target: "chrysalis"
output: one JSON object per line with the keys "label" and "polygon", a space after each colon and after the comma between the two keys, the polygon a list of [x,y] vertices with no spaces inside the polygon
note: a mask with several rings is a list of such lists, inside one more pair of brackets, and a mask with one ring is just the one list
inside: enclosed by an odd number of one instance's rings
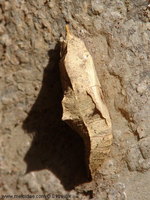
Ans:
{"label": "chrysalis", "polygon": [[62,119],[78,133],[82,138],[84,142],[85,146],[86,153],[85,158],[87,166],[89,165],[92,176],[100,166],[107,155],[109,153],[112,142],[112,127],[110,118],[108,110],[106,106],[102,92],[100,83],[97,75],[92,57],[88,51],[83,41],[70,33],[67,26],[67,33],[66,40],[62,42],[61,54],[60,67],[60,72],[62,85],[64,96],[62,101],[63,111],[63,115]]}

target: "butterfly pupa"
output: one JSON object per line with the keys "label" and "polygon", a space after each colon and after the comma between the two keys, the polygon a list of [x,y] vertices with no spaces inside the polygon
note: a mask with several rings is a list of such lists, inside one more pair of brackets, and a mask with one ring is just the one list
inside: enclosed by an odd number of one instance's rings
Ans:
{"label": "butterfly pupa", "polygon": [[110,116],[104,100],[100,83],[97,75],[92,57],[86,47],[83,41],[79,38],[72,34],[66,26],[67,33],[66,40],[63,41],[61,47],[60,73],[63,92],[64,94],[62,102],[63,111],[63,115],[62,119],[78,133],[82,138],[84,142],[85,148],[85,159],[87,166],[89,166],[92,175],[96,172],[110,151],[110,147],[112,143],[112,126]]}

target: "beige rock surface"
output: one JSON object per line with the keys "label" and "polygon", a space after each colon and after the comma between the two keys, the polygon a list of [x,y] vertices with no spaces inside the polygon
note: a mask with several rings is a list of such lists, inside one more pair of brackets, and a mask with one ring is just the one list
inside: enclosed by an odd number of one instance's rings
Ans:
{"label": "beige rock surface", "polygon": [[[68,1],[64,0],[21,0],[0,0],[0,145],[0,195],[18,195],[22,194],[39,195],[52,194],[54,199],[58,199],[56,195],[71,195],[65,199],[80,199],[121,200],[126,198],[130,200],[149,200],[149,193],[150,167],[149,163],[150,129],[150,17],[149,0],[107,0]],[[60,56],[60,51],[58,43],[61,37],[65,37],[65,26],[68,22],[74,35],[84,41],[87,49],[92,56],[103,93],[112,121],[114,138],[111,153],[107,158],[90,183],[87,176],[84,158],[84,144],[82,138],[61,120],[62,116],[62,109],[61,102],[63,98],[58,68]],[[49,196],[41,196],[42,200]]]}

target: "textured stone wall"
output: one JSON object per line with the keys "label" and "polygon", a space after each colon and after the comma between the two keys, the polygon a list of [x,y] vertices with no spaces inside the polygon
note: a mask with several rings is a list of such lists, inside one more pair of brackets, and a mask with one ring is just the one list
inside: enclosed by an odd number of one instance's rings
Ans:
{"label": "textured stone wall", "polygon": [[[126,199],[149,200],[150,192],[150,89],[150,2],[146,0],[113,0],[83,0],[79,1],[65,0],[12,0],[0,0],[0,145],[0,194],[27,194],[38,195],[52,193],[57,200],[57,195],[71,195],[71,199],[95,199],[122,200]],[[112,120],[114,140],[110,156],[105,162],[90,184],[81,184],[89,181],[85,172],[83,140],[61,120],[62,112],[61,104],[62,96],[58,67],[59,59],[59,38],[65,36],[65,23],[69,23],[74,34],[82,39],[93,57],[95,64]]]}

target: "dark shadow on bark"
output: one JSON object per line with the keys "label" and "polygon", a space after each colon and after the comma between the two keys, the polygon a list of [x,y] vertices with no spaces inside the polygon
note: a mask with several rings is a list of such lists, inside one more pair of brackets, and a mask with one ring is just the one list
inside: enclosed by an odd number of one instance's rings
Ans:
{"label": "dark shadow on bark", "polygon": [[33,171],[47,169],[54,173],[60,180],[62,184],[66,190],[71,190],[76,186],[83,183],[91,180],[91,177],[88,177],[87,170],[84,157],[85,155],[84,150],[84,146],[83,141],[79,135],[73,131],[70,127],[61,120],[62,112],[61,101],[63,97],[63,92],[62,92],[59,74],[59,64],[60,56],[59,58],[60,48],[57,44],[54,50],[50,50],[49,54],[50,60],[48,65],[44,71],[42,86],[38,96],[28,115],[23,124],[23,128],[29,133],[34,135],[32,144],[24,159],[27,164],[27,173]]}

